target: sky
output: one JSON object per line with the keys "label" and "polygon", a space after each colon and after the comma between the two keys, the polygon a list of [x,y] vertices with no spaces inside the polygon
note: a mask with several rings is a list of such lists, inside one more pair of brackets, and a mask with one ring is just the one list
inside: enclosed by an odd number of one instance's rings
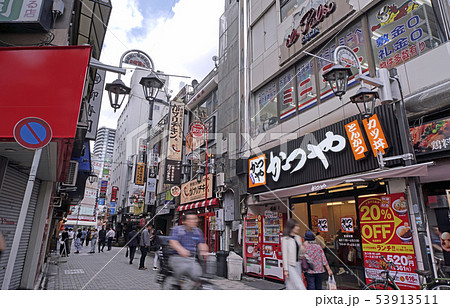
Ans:
{"label": "sky", "polygon": [[[190,83],[192,79],[202,80],[215,67],[212,57],[218,55],[219,35],[219,20],[224,11],[224,0],[111,0],[113,7],[101,56],[100,61],[106,64],[118,66],[122,54],[126,51],[132,49],[138,49],[147,53],[152,59],[156,69],[168,74],[187,76],[192,78],[172,78],[169,87],[173,91],[172,96],[177,93],[181,82]],[[125,104],[115,113],[110,106],[107,92],[103,92],[103,97],[99,123],[99,127],[105,126],[111,128],[116,128],[118,118]],[[118,78],[116,73],[106,72],[106,84]],[[128,87],[132,72],[128,70],[126,75],[122,79]]]}

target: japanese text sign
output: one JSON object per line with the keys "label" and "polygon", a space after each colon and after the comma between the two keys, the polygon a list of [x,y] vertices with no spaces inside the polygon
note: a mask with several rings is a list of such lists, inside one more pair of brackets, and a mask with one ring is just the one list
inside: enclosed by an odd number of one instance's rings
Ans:
{"label": "japanese text sign", "polygon": [[358,199],[359,212],[360,218],[362,244],[367,283],[380,278],[381,271],[383,270],[383,262],[379,260],[382,255],[386,260],[393,261],[398,268],[398,272],[396,278],[396,282],[401,289],[419,289],[419,282],[417,274],[413,271],[417,268],[417,266],[412,239],[412,229],[409,223],[407,212],[407,202],[403,193],[395,193],[397,194],[384,195],[361,198]]}
{"label": "japanese text sign", "polygon": [[[205,199],[205,188],[206,184],[205,183],[206,178],[207,177],[203,176],[202,180],[199,184],[196,179],[190,181],[181,185],[181,198],[180,203],[183,204]],[[208,173],[208,189],[207,198],[212,198],[213,175]]]}
{"label": "japanese text sign", "polygon": [[328,232],[328,220],[325,218],[320,218],[317,221],[317,225],[319,233],[320,232]]}
{"label": "japanese text sign", "polygon": [[341,217],[341,231],[347,233],[353,233],[354,231],[354,225],[353,218],[351,217]]}
{"label": "japanese text sign", "polygon": [[264,154],[251,159],[249,159],[249,187],[253,187],[261,185],[264,185],[266,182],[266,171],[265,160],[265,156]]}
{"label": "japanese text sign", "polygon": [[167,159],[166,162],[164,178],[164,183],[167,184],[180,184],[181,182],[181,161],[171,160]]}
{"label": "japanese text sign", "polygon": [[184,110],[184,104],[182,103],[172,102],[170,108],[169,124],[168,149],[167,158],[171,160],[177,161],[181,161],[182,157],[182,152],[183,132]]}
{"label": "japanese text sign", "polygon": [[345,125],[346,132],[351,145],[355,160],[358,160],[365,157],[365,154],[368,150],[362,134],[361,129],[359,125],[358,120],[355,120]]}
{"label": "japanese text sign", "polygon": [[138,185],[144,185],[145,171],[145,163],[140,162],[138,163],[137,163],[136,167],[135,184]]}
{"label": "japanese text sign", "polygon": [[104,70],[97,69],[93,87],[88,104],[87,103],[88,129],[86,135],[86,139],[95,140],[97,131],[101,106],[103,92],[105,80],[106,71]]}
{"label": "japanese text sign", "polygon": [[364,119],[363,122],[366,133],[369,139],[372,150],[375,157],[377,156],[377,150],[385,154],[384,150],[388,148],[388,144],[379,121],[378,116],[375,114],[368,119]]}

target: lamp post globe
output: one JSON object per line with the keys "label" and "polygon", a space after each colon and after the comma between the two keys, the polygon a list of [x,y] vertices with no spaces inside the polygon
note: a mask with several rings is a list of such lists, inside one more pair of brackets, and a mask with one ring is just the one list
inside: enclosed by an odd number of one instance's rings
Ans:
{"label": "lamp post globe", "polygon": [[121,107],[126,95],[130,93],[131,89],[124,84],[122,80],[118,79],[117,79],[111,83],[106,84],[105,88],[108,92],[111,107],[114,109],[114,112]]}
{"label": "lamp post globe", "polygon": [[365,87],[361,87],[356,93],[356,94],[350,97],[351,102],[355,104],[356,104],[360,113],[363,117],[369,117],[374,114],[375,102],[379,97],[379,95],[377,91],[372,91]]}
{"label": "lamp post globe", "polygon": [[323,74],[323,78],[326,80],[336,96],[340,98],[346,93],[348,81],[349,77],[352,75],[350,67],[344,67],[340,64],[336,64],[329,70]]}
{"label": "lamp post globe", "polygon": [[150,101],[155,99],[158,93],[159,89],[161,89],[164,85],[164,80],[162,80],[153,72],[151,72],[148,76],[144,77],[142,77],[139,83],[142,85],[144,94],[146,100]]}

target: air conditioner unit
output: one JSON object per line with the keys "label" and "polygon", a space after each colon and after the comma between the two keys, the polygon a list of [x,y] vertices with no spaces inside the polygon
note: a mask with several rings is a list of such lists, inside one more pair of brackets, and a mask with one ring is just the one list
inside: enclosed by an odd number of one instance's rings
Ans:
{"label": "air conditioner unit", "polygon": [[225,184],[225,174],[223,173],[217,173],[216,178],[216,183],[217,187],[224,186]]}
{"label": "air conditioner unit", "polygon": [[62,203],[62,198],[60,197],[54,197],[52,201],[52,204],[54,208],[61,207]]}
{"label": "air conditioner unit", "polygon": [[76,184],[77,177],[78,171],[78,162],[76,161],[71,160],[69,163],[69,166],[65,182],[63,183],[62,184],[66,186],[75,186]]}

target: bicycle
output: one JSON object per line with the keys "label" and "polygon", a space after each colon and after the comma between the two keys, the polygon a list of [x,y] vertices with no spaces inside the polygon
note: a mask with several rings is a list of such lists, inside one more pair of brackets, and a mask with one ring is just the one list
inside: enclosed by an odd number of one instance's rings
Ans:
{"label": "bicycle", "polygon": [[[387,265],[381,267],[384,269],[381,273],[382,279],[374,281],[367,285],[362,289],[366,290],[400,290],[399,286],[396,284],[395,279],[397,275],[397,266],[393,261],[389,261],[384,258],[385,257],[381,255],[380,260]],[[419,275],[420,279],[420,290],[450,290],[450,278],[432,278],[432,271],[420,270],[416,269],[415,272]],[[394,268],[395,274],[393,278],[390,274],[390,268]]]}

